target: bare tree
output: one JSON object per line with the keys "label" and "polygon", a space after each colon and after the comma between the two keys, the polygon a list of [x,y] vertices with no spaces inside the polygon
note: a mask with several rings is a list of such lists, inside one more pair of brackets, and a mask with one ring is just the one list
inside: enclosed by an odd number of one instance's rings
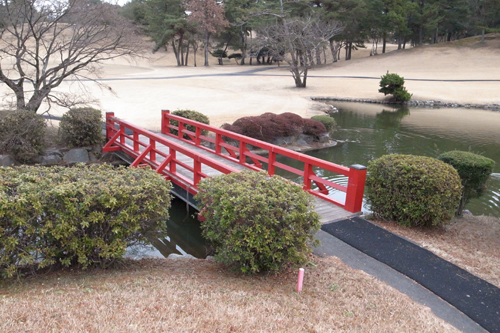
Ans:
{"label": "bare tree", "polygon": [[126,55],[136,55],[142,42],[134,33],[133,29],[123,17],[118,14],[115,6],[99,3],[89,0],[0,0],[1,15],[0,20],[0,81],[4,82],[15,94],[18,109],[37,112],[44,101],[60,104],[67,104],[67,96],[53,91],[66,79],[95,79],[100,62]]}
{"label": "bare tree", "polygon": [[258,30],[256,41],[259,48],[268,48],[276,60],[284,60],[288,65],[294,79],[296,87],[306,87],[307,76],[308,70],[314,65],[313,60],[313,55],[328,45],[330,39],[342,31],[343,27],[339,22],[322,20],[319,16],[297,17],[288,17],[284,15],[276,15],[275,23],[266,26]]}
{"label": "bare tree", "polygon": [[194,22],[198,24],[203,34],[204,38],[203,42],[205,59],[204,66],[209,66],[208,57],[209,52],[208,51],[211,36],[225,27],[229,26],[229,22],[225,18],[223,4],[215,0],[185,0],[186,8],[190,13],[188,21]]}

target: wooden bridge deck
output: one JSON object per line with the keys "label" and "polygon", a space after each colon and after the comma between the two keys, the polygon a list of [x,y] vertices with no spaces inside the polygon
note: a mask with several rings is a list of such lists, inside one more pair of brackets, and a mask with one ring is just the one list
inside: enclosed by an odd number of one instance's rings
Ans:
{"label": "wooden bridge deck", "polygon": [[[331,163],[242,136],[234,135],[228,132],[165,113],[164,116],[178,120],[180,124],[175,127],[169,123],[166,130],[162,120],[162,134],[152,133],[126,122],[114,118],[114,114],[107,114],[107,137],[109,141],[103,150],[108,151],[123,152],[132,166],[149,165],[173,183],[172,193],[197,209],[193,194],[198,192],[197,183],[203,178],[249,169],[254,170],[265,170],[272,176],[276,167],[299,175],[303,180],[303,188],[313,194],[315,199],[315,208],[323,224],[360,215],[362,197],[366,170],[363,166],[355,165],[348,168]],[[329,170],[350,177],[347,187],[316,176],[315,169]],[[276,155],[288,156],[304,163],[302,170],[289,167],[275,160]],[[345,204],[327,196],[331,188],[346,192]],[[248,149],[251,145],[269,150],[269,157],[257,155]],[[234,146],[225,142],[223,138],[228,136],[239,141],[239,146]],[[175,128],[191,139],[186,139],[180,134],[176,136],[170,134],[169,128]],[[216,138],[204,136],[201,131],[206,129],[216,132]],[[182,122],[200,127],[194,132],[186,130]],[[317,189],[312,189],[311,184],[317,184]],[[266,170],[263,163],[267,165]]]}
{"label": "wooden bridge deck", "polygon": [[[351,213],[339,206],[316,197],[315,197],[315,210],[321,217],[320,221],[323,223],[328,223],[360,215],[360,213]],[[247,168],[239,164],[213,154],[202,149],[191,145],[180,140],[162,134],[158,134],[167,140],[183,146],[199,155],[203,155],[240,171],[247,169]],[[186,190],[183,191],[179,188],[173,191],[178,198],[197,208]],[[223,174],[223,173],[206,165],[202,165],[202,173],[210,177],[211,177]],[[193,168],[193,159],[181,153],[177,153],[176,159]],[[194,174],[185,168],[178,166],[176,171],[187,178],[192,178]],[[170,147],[157,143],[156,149],[170,155]],[[149,139],[143,135],[139,135],[139,140],[142,142],[148,142]],[[127,144],[132,146],[133,144],[132,140],[126,139]],[[163,159],[159,158],[159,162],[163,162]]]}

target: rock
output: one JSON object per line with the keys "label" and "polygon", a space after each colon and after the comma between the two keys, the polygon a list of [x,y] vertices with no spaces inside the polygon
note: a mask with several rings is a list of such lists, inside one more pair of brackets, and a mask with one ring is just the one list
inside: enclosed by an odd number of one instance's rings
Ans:
{"label": "rock", "polygon": [[313,142],[314,140],[314,136],[303,134],[302,134],[299,136],[299,140],[302,140],[306,142],[306,144],[309,144]]}
{"label": "rock", "polygon": [[305,146],[309,144],[304,140],[300,139],[296,141],[295,144],[303,146]]}
{"label": "rock", "polygon": [[325,143],[329,142],[331,138],[330,138],[329,134],[321,134],[318,141],[321,143]]}
{"label": "rock", "polygon": [[90,162],[97,162],[99,160],[93,152],[89,152],[89,158]]}
{"label": "rock", "polygon": [[197,258],[189,254],[184,255],[174,254],[176,253],[172,253],[166,258],[171,259],[195,259]]}
{"label": "rock", "polygon": [[66,154],[64,154],[63,160],[68,163],[70,164],[83,163],[88,163],[90,159],[89,160],[89,155],[86,149],[79,148],[77,149],[73,149],[69,150]]}
{"label": "rock", "polygon": [[43,156],[42,155],[40,164],[43,165],[55,165],[59,164],[62,160],[61,156],[60,156],[57,154],[52,154],[50,155]]}
{"label": "rock", "polygon": [[14,161],[10,155],[0,155],[0,166],[7,167],[14,165]]}

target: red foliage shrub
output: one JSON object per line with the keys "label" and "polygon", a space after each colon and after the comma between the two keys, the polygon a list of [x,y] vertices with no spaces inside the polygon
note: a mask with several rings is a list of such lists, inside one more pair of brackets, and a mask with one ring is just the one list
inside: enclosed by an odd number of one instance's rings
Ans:
{"label": "red foliage shrub", "polygon": [[259,116],[251,117],[244,117],[237,120],[231,125],[227,124],[222,125],[223,129],[264,141],[270,142],[277,137],[288,137],[303,134],[301,133],[318,136],[320,134],[327,132],[325,126],[320,122],[309,119],[304,119],[298,115],[289,112],[277,115],[273,113],[265,113]]}
{"label": "red foliage shrub", "polygon": [[319,136],[319,135],[327,132],[326,127],[320,122],[315,120],[309,119],[304,119],[304,126],[303,133],[309,135]]}

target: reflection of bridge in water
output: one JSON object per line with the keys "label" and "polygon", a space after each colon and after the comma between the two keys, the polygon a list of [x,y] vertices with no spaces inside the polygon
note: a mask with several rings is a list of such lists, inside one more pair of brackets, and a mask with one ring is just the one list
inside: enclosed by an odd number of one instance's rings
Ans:
{"label": "reflection of bridge in water", "polygon": [[[278,168],[299,176],[302,181],[302,188],[316,197],[315,210],[320,214],[322,223],[327,223],[358,215],[361,210],[366,172],[366,168],[356,164],[348,168],[264,142],[170,114],[170,111],[162,111],[161,134],[155,134],[114,117],[114,113],[106,113],[106,134],[108,142],[102,150],[106,152],[116,152],[129,159],[131,166],[136,167],[149,165],[166,179],[171,181],[173,186],[172,192],[178,197],[196,208],[196,203],[193,197],[198,191],[198,183],[203,178],[245,170],[265,171],[272,176]],[[347,186],[320,177],[324,170],[348,177]],[[292,167],[276,161],[276,156],[285,156],[300,162],[301,168]],[[345,192],[345,201],[328,195],[332,190]],[[265,151],[267,155],[260,155],[250,150],[254,148]],[[192,130],[188,130],[186,126],[190,126]],[[173,120],[178,125],[172,125]]]}

